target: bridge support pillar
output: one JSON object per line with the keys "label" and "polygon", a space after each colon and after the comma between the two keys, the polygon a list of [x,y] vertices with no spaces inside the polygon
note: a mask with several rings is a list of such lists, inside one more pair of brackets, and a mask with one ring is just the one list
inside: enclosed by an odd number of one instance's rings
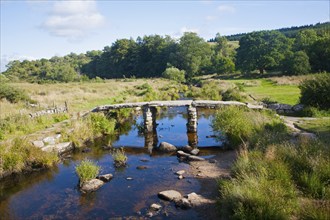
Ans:
{"label": "bridge support pillar", "polygon": [[190,106],[188,108],[188,120],[187,127],[188,133],[196,133],[197,131],[197,111],[196,107]]}
{"label": "bridge support pillar", "polygon": [[143,110],[144,126],[144,132],[147,133],[153,133],[155,131],[156,127],[156,117],[157,111],[156,107],[144,106]]}

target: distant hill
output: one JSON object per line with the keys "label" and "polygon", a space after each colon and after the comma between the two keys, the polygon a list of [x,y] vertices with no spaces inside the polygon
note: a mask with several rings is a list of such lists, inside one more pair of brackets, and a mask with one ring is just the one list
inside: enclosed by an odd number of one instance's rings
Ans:
{"label": "distant hill", "polygon": [[[293,38],[296,36],[297,32],[301,31],[299,30],[310,29],[315,29],[317,32],[326,31],[330,32],[330,22],[326,22],[322,23],[318,23],[314,25],[313,24],[309,25],[299,26],[295,26],[286,28],[276,29],[275,30],[280,32],[284,34],[286,37]],[[239,41],[241,37],[242,37],[248,33],[241,33],[239,34],[230,35],[224,36],[230,41]],[[209,41],[211,42],[215,39],[211,39]]]}

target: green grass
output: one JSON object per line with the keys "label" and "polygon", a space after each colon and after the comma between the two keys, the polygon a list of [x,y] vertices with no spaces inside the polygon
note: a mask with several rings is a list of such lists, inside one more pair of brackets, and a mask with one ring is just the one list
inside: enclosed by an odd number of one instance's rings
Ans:
{"label": "green grass", "polygon": [[[229,180],[222,180],[219,185],[220,193],[220,207],[223,217],[237,219],[327,219],[330,201],[330,187],[329,183],[330,175],[330,148],[329,139],[312,139],[304,137],[291,141],[286,128],[279,119],[272,119],[272,113],[262,112],[254,112],[240,108],[222,108],[217,114],[213,122],[213,126],[216,130],[225,131],[228,136],[241,136],[233,140],[241,140],[244,144],[239,156],[232,169],[233,178]],[[314,130],[328,132],[328,123],[312,120]],[[304,204],[308,203],[308,209]]]}
{"label": "green grass", "polygon": [[0,145],[0,178],[5,175],[13,173],[17,173],[26,170],[31,170],[31,168],[39,168],[50,167],[55,163],[59,161],[57,154],[44,152],[41,149],[34,146],[26,139],[21,138],[17,138],[10,141],[2,142]]}
{"label": "green grass", "polygon": [[299,101],[300,91],[297,85],[278,85],[271,81],[270,80],[262,79],[244,80],[240,79],[238,80],[227,80],[230,82],[242,85],[242,86],[246,93],[250,94],[254,97],[259,100],[261,100],[264,98],[269,98],[280,103],[294,105],[298,103]]}
{"label": "green grass", "polygon": [[93,162],[89,160],[84,160],[78,165],[77,165],[75,169],[80,181],[80,183],[96,178],[101,168]]}
{"label": "green grass", "polygon": [[123,148],[119,148],[121,149],[114,149],[112,153],[112,155],[114,162],[115,167],[122,167],[126,166],[127,160],[127,155],[126,157],[125,152]]}

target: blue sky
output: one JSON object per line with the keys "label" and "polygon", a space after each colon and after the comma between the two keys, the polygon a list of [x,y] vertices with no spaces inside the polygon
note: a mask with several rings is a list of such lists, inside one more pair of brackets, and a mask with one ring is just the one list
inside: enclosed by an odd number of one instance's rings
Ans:
{"label": "blue sky", "polygon": [[216,1],[209,0],[179,1],[116,1],[104,0],[100,1],[90,0],[81,1],[77,0],[72,1],[66,0],[59,1],[51,0],[1,0],[1,43],[0,47],[1,61],[1,71],[3,71],[8,61],[16,59],[32,59],[49,58],[56,55],[62,56],[71,52],[78,53],[83,53],[89,50],[102,50],[105,46],[110,45],[117,39],[142,36],[154,34],[167,35],[178,38],[186,31],[194,31],[206,40],[214,37],[217,32],[224,35],[261,30],[303,25],[330,21],[330,4],[328,0],[320,1]]}

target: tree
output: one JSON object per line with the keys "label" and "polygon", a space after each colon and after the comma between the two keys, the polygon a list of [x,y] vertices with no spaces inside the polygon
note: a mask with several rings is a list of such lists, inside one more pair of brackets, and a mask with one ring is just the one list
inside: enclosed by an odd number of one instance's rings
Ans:
{"label": "tree", "polygon": [[196,33],[187,32],[180,38],[180,42],[178,46],[178,50],[176,54],[176,61],[172,61],[171,64],[173,64],[179,68],[186,71],[186,78],[190,79],[194,76],[198,74],[201,69],[206,66],[210,65],[212,52],[210,47],[208,43],[204,41],[204,39],[199,37]]}
{"label": "tree", "polygon": [[286,57],[283,61],[282,68],[282,72],[289,74],[299,75],[308,73],[311,71],[311,67],[309,62],[309,58],[305,52],[303,51],[300,51],[296,52],[289,52],[286,56]]}
{"label": "tree", "polygon": [[213,51],[214,51],[212,55],[211,61],[212,61],[211,71],[209,72],[215,72],[219,74],[228,73],[235,71],[235,65],[234,60],[235,54],[235,50],[229,46],[227,39],[225,37],[221,37],[219,33],[218,32],[214,40],[215,46],[214,44]]}
{"label": "tree", "polygon": [[176,81],[182,83],[180,82],[185,82],[185,72],[184,70],[180,70],[174,67],[168,67],[163,73],[163,77],[169,79]]}
{"label": "tree", "polygon": [[305,29],[307,30],[302,30],[298,32],[294,41],[293,49],[296,51],[301,51],[301,50],[307,53],[310,49],[311,45],[313,45],[316,40],[317,42],[318,37],[316,31],[312,29]]}
{"label": "tree", "polygon": [[258,69],[261,74],[266,70],[272,70],[278,68],[280,63],[284,58],[284,54],[290,49],[291,43],[284,35],[277,31],[262,31],[260,32],[253,32],[242,37],[239,42],[240,46],[237,51],[237,55],[236,66],[243,72],[247,73]]}
{"label": "tree", "polygon": [[311,45],[309,55],[311,65],[314,72],[320,72],[325,71],[330,72],[330,35],[328,35],[321,38],[315,42]]}

